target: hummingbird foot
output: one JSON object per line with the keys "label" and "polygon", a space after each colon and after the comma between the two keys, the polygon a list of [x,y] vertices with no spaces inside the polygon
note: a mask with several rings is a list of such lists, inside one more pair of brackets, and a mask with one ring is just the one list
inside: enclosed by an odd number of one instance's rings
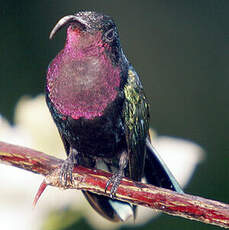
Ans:
{"label": "hummingbird foot", "polygon": [[72,184],[73,180],[72,174],[74,167],[77,163],[76,159],[77,151],[75,149],[71,148],[70,147],[70,152],[68,157],[67,158],[63,163],[61,167],[60,175],[59,180],[61,184],[65,187],[67,187],[68,182],[68,178],[71,184]]}
{"label": "hummingbird foot", "polygon": [[117,191],[119,185],[123,177],[123,172],[121,171],[119,171],[113,175],[108,181],[105,188],[105,192],[106,192],[110,184],[112,184],[111,190],[110,191],[110,196],[113,200],[114,198],[114,197]]}
{"label": "hummingbird foot", "polygon": [[110,196],[113,200],[118,188],[121,181],[124,176],[124,169],[126,168],[128,160],[128,157],[127,152],[123,152],[120,157],[119,164],[119,171],[113,174],[113,175],[108,181],[105,188],[105,193],[111,183],[112,185],[110,192]]}

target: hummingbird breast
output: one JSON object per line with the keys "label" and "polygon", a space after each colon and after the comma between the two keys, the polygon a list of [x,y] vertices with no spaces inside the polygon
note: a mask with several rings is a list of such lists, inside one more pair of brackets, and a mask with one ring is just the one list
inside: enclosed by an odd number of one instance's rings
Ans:
{"label": "hummingbird breast", "polygon": [[79,51],[77,56],[68,54],[70,52],[64,51],[54,59],[50,66],[47,76],[47,86],[50,98],[57,110],[64,115],[70,116],[74,119],[84,118],[91,119],[102,115],[107,106],[116,99],[120,85],[120,69],[112,65],[111,60],[103,53],[99,53],[91,55],[84,55]]}

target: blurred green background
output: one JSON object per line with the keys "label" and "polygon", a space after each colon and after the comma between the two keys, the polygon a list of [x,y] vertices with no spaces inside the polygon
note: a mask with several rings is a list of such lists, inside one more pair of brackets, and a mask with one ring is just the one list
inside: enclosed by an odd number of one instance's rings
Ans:
{"label": "blurred green background", "polygon": [[[9,120],[13,121],[14,108],[19,98],[24,95],[36,95],[44,91],[44,83],[46,71],[49,62],[63,46],[65,33],[63,29],[52,42],[48,40],[49,32],[60,17],[82,10],[93,10],[112,15],[118,26],[124,51],[141,77],[147,95],[151,104],[151,126],[161,135],[177,136],[197,142],[207,151],[206,160],[197,169],[192,180],[186,189],[187,193],[194,194],[228,203],[229,199],[229,140],[228,134],[229,126],[229,66],[228,62],[229,44],[229,0],[169,1],[158,0],[148,1],[126,1],[122,0],[112,1],[105,0],[95,1],[84,0],[70,1],[50,0],[30,1],[26,0],[16,1],[1,1],[0,16],[1,33],[0,40],[0,113]],[[140,229],[188,229],[192,230],[218,229],[217,227],[169,216],[163,215],[147,224]],[[79,225],[85,229],[90,229],[83,220],[76,223],[74,227]]]}

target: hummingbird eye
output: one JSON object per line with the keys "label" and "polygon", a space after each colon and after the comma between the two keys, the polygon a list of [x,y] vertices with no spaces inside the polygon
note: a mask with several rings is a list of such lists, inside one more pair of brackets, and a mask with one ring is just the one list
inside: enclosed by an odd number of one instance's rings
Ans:
{"label": "hummingbird eye", "polygon": [[112,29],[114,28],[111,29],[106,32],[105,31],[104,37],[107,42],[112,42],[114,39],[115,35],[115,31]]}

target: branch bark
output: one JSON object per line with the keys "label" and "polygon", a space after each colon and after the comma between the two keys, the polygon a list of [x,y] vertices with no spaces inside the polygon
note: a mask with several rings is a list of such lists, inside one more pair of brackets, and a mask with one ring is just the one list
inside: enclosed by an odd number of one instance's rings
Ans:
{"label": "branch bark", "polygon": [[[116,199],[158,210],[168,214],[182,217],[193,220],[200,221],[204,223],[211,224],[226,228],[229,228],[229,205],[217,201],[211,200],[196,196],[185,194],[180,194],[169,190],[138,182],[134,182],[127,178],[123,178],[116,194]],[[54,157],[31,149],[10,144],[2,142],[0,142],[0,161],[7,164],[27,170],[31,172],[41,174],[45,176],[44,182],[41,185],[34,202],[35,204],[47,185],[63,188],[62,184],[59,182],[60,170],[60,166],[64,161]],[[105,187],[108,180],[113,174],[104,171],[86,168],[78,166],[73,169],[73,184],[69,182],[65,189],[77,189],[90,191],[105,196],[109,196],[109,187],[106,194],[105,192]]]}

